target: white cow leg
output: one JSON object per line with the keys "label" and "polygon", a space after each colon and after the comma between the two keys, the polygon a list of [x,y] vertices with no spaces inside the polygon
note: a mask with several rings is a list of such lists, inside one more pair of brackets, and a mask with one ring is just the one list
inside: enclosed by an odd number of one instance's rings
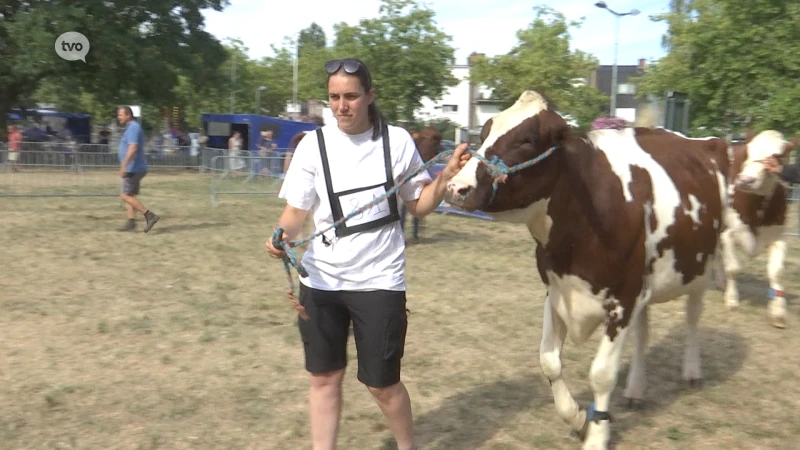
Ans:
{"label": "white cow leg", "polygon": [[774,326],[778,328],[785,328],[785,321],[787,313],[787,307],[782,285],[781,286],[779,278],[783,270],[786,251],[786,241],[779,240],[772,243],[769,248],[767,273],[772,297],[768,304],[768,312]]}
{"label": "white cow leg", "polygon": [[649,331],[649,326],[648,307],[644,306],[632,320],[634,342],[635,346],[627,379],[626,388],[623,395],[628,399],[629,406],[632,406],[643,399],[646,386],[646,350],[648,345]]}
{"label": "white cow leg", "polygon": [[543,323],[542,338],[540,346],[540,363],[543,373],[550,383],[557,413],[575,431],[581,430],[585,421],[585,411],[581,411],[577,403],[567,387],[562,374],[562,365],[561,352],[567,332],[567,326],[557,314],[553,307],[553,300],[560,301],[560,292],[552,287],[545,301]]}
{"label": "white cow leg", "polygon": [[728,309],[736,309],[739,305],[739,297],[736,282],[736,276],[740,269],[739,263],[736,257],[735,252],[733,234],[733,230],[726,230],[721,235],[723,258],[726,276],[725,303]]}
{"label": "white cow leg", "polygon": [[686,303],[687,338],[684,358],[683,363],[683,379],[689,382],[691,386],[698,387],[702,385],[702,378],[700,348],[697,336],[699,320],[703,310],[703,298],[705,289],[701,289],[691,293],[687,296]]}
{"label": "white cow leg", "polygon": [[629,331],[629,327],[616,329],[617,333],[612,341],[607,335],[603,335],[599,348],[591,366],[589,377],[595,400],[593,407],[587,415],[587,430],[583,450],[607,450],[610,439],[610,416],[608,412],[612,393],[616,385],[620,363],[626,337]]}

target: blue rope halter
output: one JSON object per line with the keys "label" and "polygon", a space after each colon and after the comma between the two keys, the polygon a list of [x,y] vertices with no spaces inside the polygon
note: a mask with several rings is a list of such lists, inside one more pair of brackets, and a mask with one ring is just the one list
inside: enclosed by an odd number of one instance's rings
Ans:
{"label": "blue rope halter", "polygon": [[[328,231],[336,228],[351,218],[379,204],[396,192],[401,186],[407,183],[416,176],[433,165],[448,160],[455,150],[449,150],[440,153],[426,163],[418,170],[402,179],[383,195],[348,214],[325,229],[314,233],[298,241],[285,242],[282,238],[284,231],[283,227],[277,227],[272,234],[272,243],[274,247],[283,249],[286,255],[282,258],[289,285],[289,294],[296,309],[302,313],[303,309],[294,299],[293,294],[295,286],[290,267],[295,267],[300,277],[307,278],[309,274],[299,261],[293,247],[299,247],[304,245]],[[496,155],[489,159],[470,149],[466,151],[485,164],[487,170],[494,180],[490,202],[494,201],[499,186],[498,179],[512,174],[535,165],[550,156],[558,148],[554,146],[531,160],[509,167]]]}

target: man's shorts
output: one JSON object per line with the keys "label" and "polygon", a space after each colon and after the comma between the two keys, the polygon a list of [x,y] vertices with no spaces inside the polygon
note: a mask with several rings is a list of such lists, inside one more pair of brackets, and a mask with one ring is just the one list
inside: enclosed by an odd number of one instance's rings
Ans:
{"label": "man's shorts", "polygon": [[390,386],[400,381],[401,360],[403,356],[407,326],[406,291],[326,291],[309,288],[301,283],[298,300],[304,306],[309,319],[298,318],[299,328],[304,347],[306,369],[312,373],[324,373],[344,369],[347,364],[347,342],[351,320],[357,352],[358,366],[357,379],[367,386],[377,388]]}
{"label": "man's shorts", "polygon": [[145,176],[147,172],[138,172],[132,173],[127,171],[125,175],[122,179],[121,186],[121,192],[122,194],[134,196],[139,194],[141,181]]}

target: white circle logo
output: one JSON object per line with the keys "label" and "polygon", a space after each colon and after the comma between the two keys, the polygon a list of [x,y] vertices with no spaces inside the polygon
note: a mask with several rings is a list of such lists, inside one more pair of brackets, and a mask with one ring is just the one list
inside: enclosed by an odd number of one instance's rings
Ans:
{"label": "white circle logo", "polygon": [[86,63],[85,57],[90,48],[90,44],[86,36],[78,32],[69,31],[64,33],[58,37],[55,43],[55,50],[59,57],[68,61],[75,61],[80,60]]}

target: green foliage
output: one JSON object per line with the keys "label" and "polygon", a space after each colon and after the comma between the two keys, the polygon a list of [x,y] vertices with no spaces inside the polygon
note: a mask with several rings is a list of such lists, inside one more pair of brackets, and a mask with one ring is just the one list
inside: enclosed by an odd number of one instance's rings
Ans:
{"label": "green foliage", "polygon": [[562,14],[546,6],[536,6],[536,18],[527,28],[517,33],[518,43],[509,53],[492,58],[477,55],[470,75],[474,82],[484,83],[493,90],[493,98],[503,101],[503,107],[507,107],[514,103],[524,90],[535,89],[548,96],[561,113],[570,115],[582,126],[586,126],[600,114],[608,99],[595,88],[581,84],[598,65],[598,60],[583,52],[570,50],[570,28],[581,26],[579,21],[568,22]]}
{"label": "green foliage", "polygon": [[[138,104],[149,102],[168,104],[175,99],[173,89],[183,75],[199,86],[216,83],[216,70],[224,59],[224,50],[217,40],[202,29],[203,21],[201,10],[211,8],[219,11],[226,5],[225,0],[176,0],[169,2],[146,0],[122,5],[115,2],[24,1],[10,0],[0,6],[0,117],[0,134],[5,132],[6,113],[11,106],[29,106],[41,97],[52,99],[61,105],[74,106],[87,105],[106,109],[117,104]],[[61,60],[54,51],[55,39],[65,31],[78,31],[87,37],[92,46],[84,62]]]}
{"label": "green foliage", "polygon": [[402,120],[413,121],[413,111],[420,107],[422,97],[439,98],[447,88],[456,84],[457,80],[452,76],[449,66],[454,56],[454,50],[449,44],[452,38],[439,30],[434,21],[434,13],[431,9],[421,6],[412,0],[383,0],[378,19],[362,19],[357,27],[338,23],[335,28],[335,43],[330,55],[336,58],[357,57],[363,60],[370,68],[377,93],[377,103],[390,121]]}
{"label": "green foliage", "polygon": [[313,49],[323,49],[327,47],[327,40],[326,35],[322,27],[313,22],[308,28],[301,30],[298,36],[298,53],[302,55],[305,51],[309,51]]}
{"label": "green foliage", "polygon": [[641,80],[639,92],[643,94],[652,93],[662,97],[664,91],[671,89],[686,92],[691,100],[691,128],[717,134],[740,131],[748,124],[755,130],[776,129],[786,133],[800,132],[800,87],[796,84],[800,76],[800,2],[785,0],[756,0],[745,2],[730,0],[674,0],[670,12],[654,16],[653,20],[666,22],[669,28],[662,42],[669,53],[654,64]]}

